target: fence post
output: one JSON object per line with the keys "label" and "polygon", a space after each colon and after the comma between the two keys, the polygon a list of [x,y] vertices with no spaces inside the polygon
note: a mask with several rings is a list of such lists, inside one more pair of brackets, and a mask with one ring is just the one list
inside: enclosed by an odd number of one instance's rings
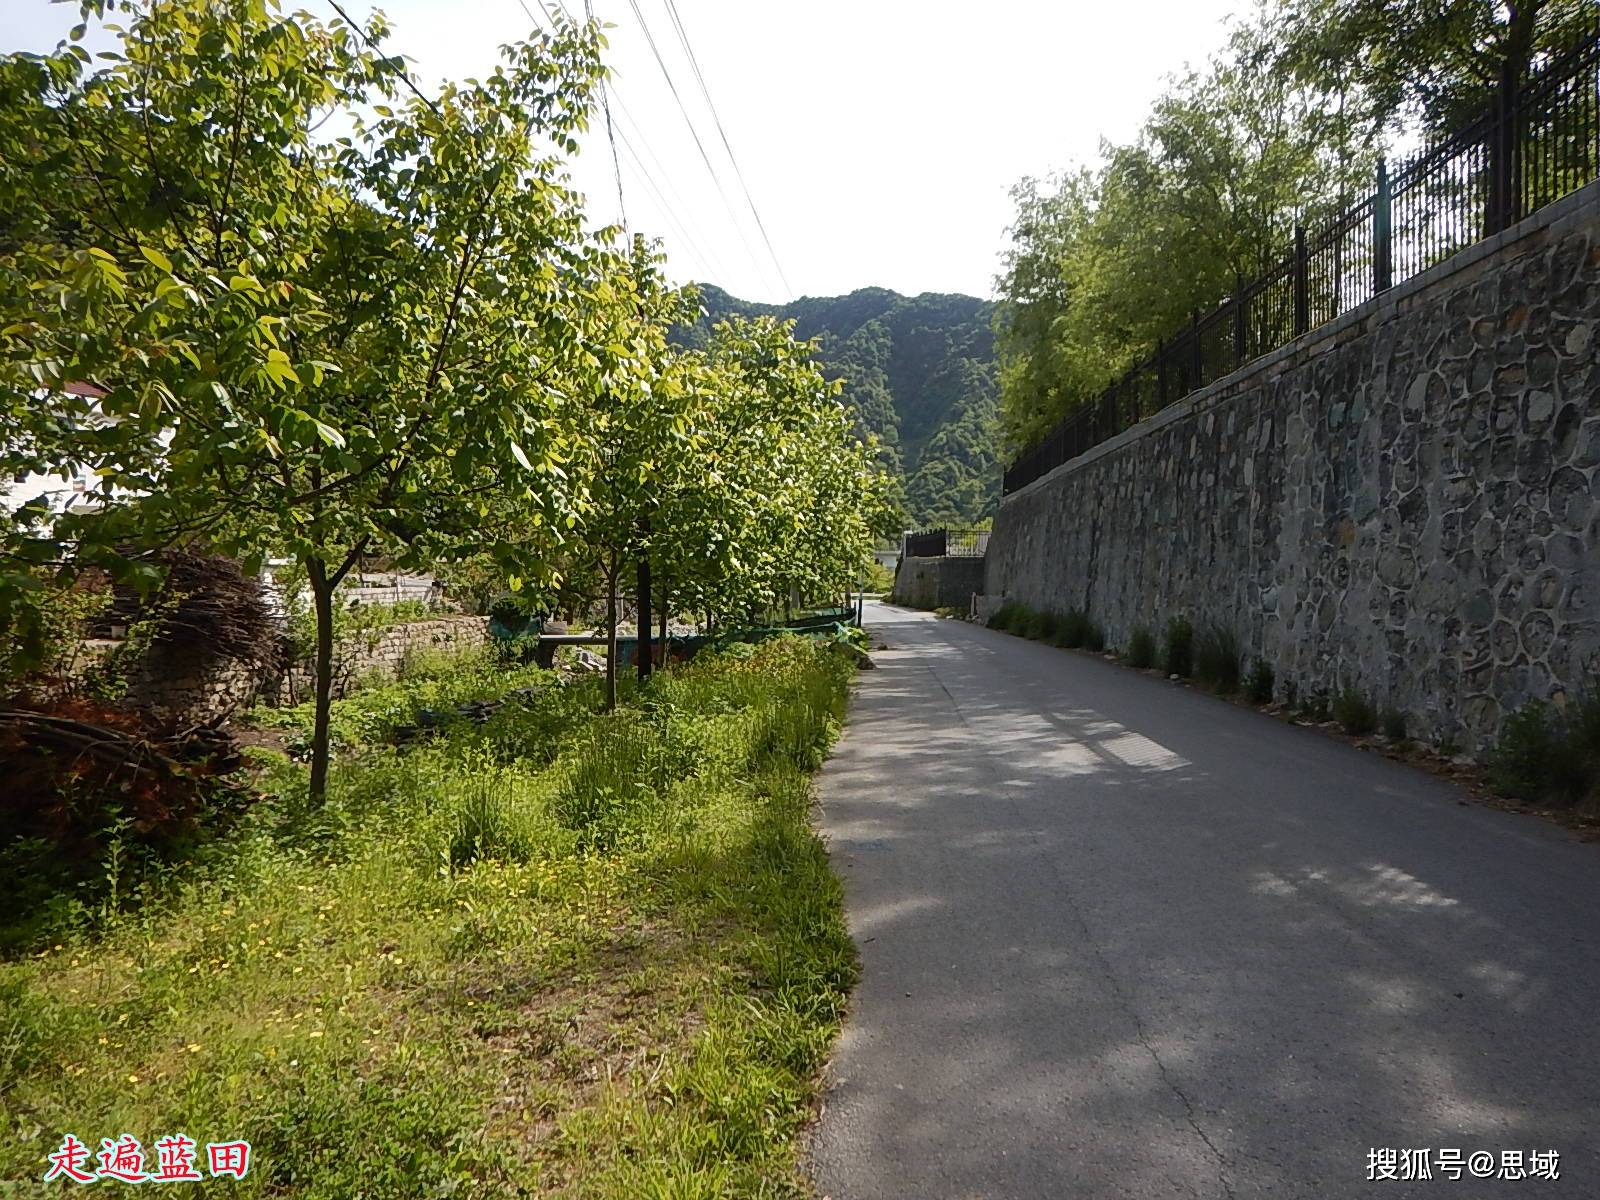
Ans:
{"label": "fence post", "polygon": [[1232,297],[1233,317],[1233,345],[1235,369],[1243,365],[1246,358],[1246,325],[1242,282],[1236,275],[1236,287]]}
{"label": "fence post", "polygon": [[1376,190],[1373,211],[1373,255],[1374,275],[1373,280],[1374,294],[1379,294],[1392,287],[1392,196],[1386,161],[1381,156],[1377,165]]}
{"label": "fence post", "polygon": [[1190,360],[1192,373],[1187,392],[1198,390],[1203,384],[1203,359],[1201,343],[1198,331],[1200,316],[1199,310],[1192,310],[1189,336],[1191,344]]}
{"label": "fence post", "polygon": [[[653,649],[651,643],[651,575],[648,549],[642,549],[638,556],[636,570],[636,623],[637,627],[636,650],[636,667],[638,679],[642,682],[651,675],[653,664]],[[646,541],[651,533],[651,526],[648,516],[640,519],[640,533]]]}
{"label": "fence post", "polygon": [[1164,339],[1158,338],[1156,353],[1157,399],[1156,411],[1160,411],[1166,405],[1166,367],[1165,344]]}
{"label": "fence post", "polygon": [[1503,64],[1496,91],[1492,129],[1489,141],[1489,191],[1484,234],[1490,236],[1508,228],[1520,218],[1520,179],[1519,162],[1521,151],[1519,132],[1518,71],[1508,62]]}
{"label": "fence post", "polygon": [[1309,295],[1308,262],[1305,229],[1303,225],[1297,223],[1294,230],[1293,283],[1294,309],[1294,334],[1298,336],[1307,332],[1309,325]]}

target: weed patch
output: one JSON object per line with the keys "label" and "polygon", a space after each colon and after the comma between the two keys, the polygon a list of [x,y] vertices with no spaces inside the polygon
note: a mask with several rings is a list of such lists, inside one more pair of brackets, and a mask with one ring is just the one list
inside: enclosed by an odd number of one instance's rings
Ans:
{"label": "weed patch", "polygon": [[1057,641],[1059,645],[1068,648],[1080,648],[1085,646],[1089,639],[1090,631],[1090,623],[1086,614],[1078,609],[1070,609],[1062,618],[1058,632]]}
{"label": "weed patch", "polygon": [[[304,768],[277,755],[262,758],[257,802],[226,840],[204,846],[141,904],[101,922],[57,924],[45,948],[0,962],[0,1083],[14,1136],[0,1144],[0,1180],[36,1179],[62,1131],[89,1141],[130,1131],[146,1142],[179,1129],[200,1142],[248,1138],[255,1149],[250,1176],[233,1186],[240,1196],[585,1195],[798,1195],[795,1144],[856,969],[835,879],[809,823],[810,777],[840,722],[852,662],[843,652],[779,638],[741,656],[709,655],[655,678],[615,715],[595,713],[586,693],[502,707],[487,723],[455,722],[403,750],[364,740],[336,763],[326,805],[306,805]],[[460,696],[482,685],[436,673],[439,690]]]}
{"label": "weed patch", "polygon": [[1334,699],[1331,710],[1333,718],[1347,734],[1354,736],[1364,736],[1375,731],[1378,726],[1378,715],[1372,704],[1354,688],[1346,688]]}
{"label": "weed patch", "polygon": [[1400,742],[1407,739],[1407,718],[1403,711],[1391,705],[1384,708],[1380,714],[1379,720],[1382,731],[1385,737],[1394,742]]}
{"label": "weed patch", "polygon": [[1055,638],[1060,621],[1058,615],[1049,611],[1035,610],[1028,613],[1023,635],[1033,640],[1050,641]]}
{"label": "weed patch", "polygon": [[1027,615],[1026,607],[1012,602],[1006,602],[988,619],[988,628],[1010,632],[1020,632],[1020,625]]}
{"label": "weed patch", "polygon": [[1600,696],[1590,693],[1571,699],[1562,711],[1542,702],[1529,703],[1506,720],[1487,764],[1490,785],[1502,796],[1564,807],[1593,802],[1600,793]]}
{"label": "weed patch", "polygon": [[1186,678],[1192,674],[1193,664],[1193,646],[1194,632],[1191,624],[1185,617],[1174,617],[1168,622],[1162,657],[1162,667],[1167,674]]}
{"label": "weed patch", "polygon": [[1253,664],[1246,682],[1246,693],[1251,702],[1261,705],[1270,704],[1274,697],[1275,679],[1273,668],[1266,660],[1258,658]]}
{"label": "weed patch", "polygon": [[1151,631],[1141,627],[1135,629],[1131,634],[1125,657],[1126,665],[1138,669],[1145,669],[1155,666],[1156,643]]}
{"label": "weed patch", "polygon": [[1230,695],[1238,691],[1240,686],[1242,657],[1237,638],[1230,629],[1214,623],[1206,626],[1194,642],[1194,668],[1197,678],[1220,695]]}

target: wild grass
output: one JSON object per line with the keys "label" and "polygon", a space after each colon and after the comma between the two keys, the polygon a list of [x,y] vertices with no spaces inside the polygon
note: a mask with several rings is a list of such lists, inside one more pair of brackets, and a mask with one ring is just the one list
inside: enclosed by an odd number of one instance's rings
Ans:
{"label": "wild grass", "polygon": [[[555,673],[532,666],[506,663],[488,647],[464,652],[422,652],[409,661],[402,679],[377,682],[350,697],[332,702],[329,729],[335,747],[350,748],[384,740],[403,727],[413,725],[423,710],[446,712],[467,701],[494,699],[516,688],[546,688],[555,682]],[[310,738],[314,707],[308,702],[283,708],[257,707],[245,721],[260,728],[285,730],[292,745]]]}
{"label": "wild grass", "polygon": [[1560,807],[1593,805],[1600,800],[1600,693],[1589,691],[1570,698],[1562,709],[1539,701],[1530,703],[1507,718],[1489,758],[1488,775],[1492,787],[1503,796]]}
{"label": "wild grass", "polygon": [[1211,622],[1194,639],[1193,664],[1196,677],[1219,695],[1232,695],[1240,689],[1242,656],[1237,637],[1230,628]]}
{"label": "wild grass", "polygon": [[1154,666],[1156,657],[1156,645],[1154,637],[1148,629],[1142,627],[1132,630],[1124,660],[1128,666],[1138,669],[1146,669]]}
{"label": "wild grass", "polygon": [[1105,649],[1105,638],[1102,629],[1081,610],[1071,609],[1059,614],[1049,610],[1035,610],[1017,602],[1008,602],[990,616],[987,626],[1034,640],[1043,641],[1067,648],[1085,648],[1097,651]]}
{"label": "wild grass", "polygon": [[1385,737],[1394,742],[1405,742],[1408,736],[1408,719],[1404,711],[1390,704],[1384,708],[1379,715],[1379,723]]}
{"label": "wild grass", "polygon": [[1373,732],[1378,728],[1379,716],[1371,702],[1354,688],[1347,687],[1333,700],[1331,709],[1332,715],[1346,733],[1355,736],[1364,736]]}
{"label": "wild grass", "polygon": [[1056,636],[1057,644],[1067,648],[1080,648],[1085,646],[1090,639],[1091,633],[1091,624],[1086,613],[1078,609],[1069,609],[1062,618]]}
{"label": "wild grass", "polygon": [[[844,654],[781,638],[745,657],[715,656],[661,676],[612,717],[574,705],[559,716],[509,704],[482,726],[460,722],[405,750],[367,742],[338,760],[326,806],[306,804],[302,766],[264,753],[260,785],[268,794],[229,840],[208,846],[151,901],[0,964],[0,1083],[9,1135],[0,1142],[0,1181],[36,1181],[65,1133],[90,1144],[131,1131],[145,1143],[180,1130],[198,1142],[249,1139],[254,1160],[237,1196],[799,1196],[794,1147],[855,970],[836,881],[809,824],[810,778],[841,718],[850,663]],[[454,696],[481,686],[441,674],[434,681]]]}
{"label": "wild grass", "polygon": [[1004,631],[1021,633],[1019,626],[1026,619],[1028,612],[1025,606],[1012,602],[1006,602],[990,616],[987,623],[989,628]]}
{"label": "wild grass", "polygon": [[1182,616],[1169,619],[1162,654],[1162,668],[1168,674],[1186,678],[1192,674],[1194,630],[1190,622]]}
{"label": "wild grass", "polygon": [[1275,673],[1270,663],[1264,659],[1258,658],[1252,665],[1250,672],[1245,682],[1246,693],[1251,702],[1261,705],[1269,704],[1273,701],[1275,690]]}
{"label": "wild grass", "polygon": [[1046,610],[1034,610],[1029,613],[1023,634],[1032,640],[1051,641],[1056,638],[1061,618],[1054,612]]}

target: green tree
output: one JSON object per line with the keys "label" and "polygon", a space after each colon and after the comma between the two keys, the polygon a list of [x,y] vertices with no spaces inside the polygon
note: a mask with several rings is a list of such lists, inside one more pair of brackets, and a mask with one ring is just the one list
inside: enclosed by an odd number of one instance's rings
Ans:
{"label": "green tree", "polygon": [[656,577],[663,579],[677,607],[722,618],[744,618],[755,609],[778,607],[794,592],[811,597],[839,595],[851,582],[885,523],[892,481],[877,461],[874,442],[858,438],[851,411],[838,400],[839,385],[824,379],[813,346],[793,340],[791,326],[768,317],[730,319],[713,327],[703,350],[689,351],[680,364],[695,403],[698,454],[692,471],[677,473],[652,523],[650,551]]}
{"label": "green tree", "polygon": [[1350,96],[1357,117],[1374,132],[1397,125],[1415,124],[1432,133],[1447,133],[1483,112],[1503,78],[1523,79],[1542,61],[1600,33],[1592,0],[1290,0],[1282,5],[1277,67],[1291,69],[1313,87]]}
{"label": "green tree", "polygon": [[1074,171],[1049,184],[1026,180],[1015,192],[1018,209],[1000,281],[996,322],[1001,384],[1001,423],[1007,444],[1015,451],[1040,438],[1073,407],[1092,400],[1120,373],[1286,254],[1296,223],[1313,225],[1368,184],[1373,166],[1372,143],[1349,122],[1329,119],[1330,95],[1282,70],[1266,70],[1280,28],[1269,14],[1236,29],[1227,49],[1203,71],[1183,76],[1157,101],[1133,144],[1103,147],[1104,162],[1096,172]]}
{"label": "green tree", "polygon": [[[707,315],[695,326],[674,335],[688,345],[705,345],[715,324],[724,318],[766,316],[794,321],[794,337],[814,343],[812,354],[826,377],[842,382],[841,400],[853,411],[858,436],[875,438],[878,458],[889,478],[897,506],[910,510],[897,524],[935,522],[953,510],[964,525],[976,520],[991,507],[999,482],[993,469],[998,445],[980,435],[984,425],[970,423],[971,412],[991,406],[995,390],[990,304],[972,297],[931,293],[907,297],[882,288],[864,288],[840,297],[807,297],[782,306],[750,304],[706,284],[700,297]],[[907,500],[913,477],[924,479],[915,503]],[[940,435],[951,424],[963,425],[963,432],[949,438]],[[935,494],[930,489],[947,481],[952,490]]]}
{"label": "green tree", "polygon": [[[310,789],[325,792],[333,591],[367,554],[418,565],[487,548],[538,570],[537,544],[495,541],[491,515],[511,510],[553,542],[578,519],[566,462],[581,396],[611,329],[610,254],[584,234],[581,210],[548,147],[572,151],[601,73],[594,30],[565,29],[510,48],[492,75],[424,98],[382,47],[386,26],[281,16],[267,0],[94,0],[84,14],[126,13],[129,27],[110,63],[92,73],[75,43],[41,59],[13,55],[0,62],[6,92],[27,99],[0,115],[0,159],[28,164],[0,175],[0,211],[21,215],[0,255],[0,376],[16,432],[7,436],[0,469],[48,461],[85,463],[126,497],[97,513],[52,524],[27,520],[0,534],[0,626],[25,635],[41,566],[67,577],[88,562],[132,570],[123,549],[198,540],[251,561],[285,550],[303,566],[317,615],[317,710]],[[80,379],[107,389],[98,415],[28,401]],[[86,206],[82,223],[22,195],[29,186]],[[326,121],[351,132],[328,141],[314,135]]]}
{"label": "green tree", "polygon": [[592,393],[583,398],[584,421],[576,470],[588,487],[579,535],[590,557],[575,569],[599,574],[606,604],[606,707],[614,710],[617,699],[619,593],[624,571],[649,552],[650,528],[657,512],[679,473],[700,469],[692,389],[687,388],[667,339],[669,327],[688,319],[692,297],[665,284],[659,256],[636,238],[629,267],[605,284],[606,312],[611,323],[589,352],[597,368],[592,377]]}

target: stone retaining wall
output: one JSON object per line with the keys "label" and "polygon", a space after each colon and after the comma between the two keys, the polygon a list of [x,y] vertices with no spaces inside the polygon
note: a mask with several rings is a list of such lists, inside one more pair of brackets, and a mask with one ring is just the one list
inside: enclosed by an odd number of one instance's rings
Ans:
{"label": "stone retaining wall", "polygon": [[1414,732],[1481,750],[1506,716],[1531,699],[1556,701],[1596,681],[1600,663],[1600,185],[1591,185],[1067,463],[1002,502],[987,553],[987,604],[1012,599],[1042,609],[1086,608],[1120,646],[1138,626],[1159,633],[1174,614],[1231,630],[1249,659],[1264,658],[1276,671],[1280,696],[1302,698],[1351,688],[1410,715]]}
{"label": "stone retaining wall", "polygon": [[966,611],[974,593],[982,592],[984,587],[984,558],[971,556],[941,556],[937,557],[903,557],[898,566],[891,598],[894,602],[918,608],[956,607]]}

